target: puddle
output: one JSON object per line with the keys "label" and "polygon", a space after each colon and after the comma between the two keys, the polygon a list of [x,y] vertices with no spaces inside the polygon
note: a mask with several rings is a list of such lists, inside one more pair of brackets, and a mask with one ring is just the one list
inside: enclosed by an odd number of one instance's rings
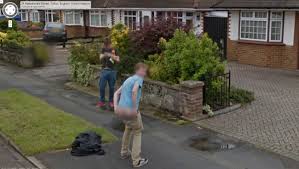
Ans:
{"label": "puddle", "polygon": [[234,141],[224,140],[215,136],[206,135],[204,136],[200,136],[191,138],[190,148],[191,147],[192,147],[198,150],[203,151],[210,151],[208,152],[221,151],[231,150],[235,148],[236,148],[237,144],[233,142]]}

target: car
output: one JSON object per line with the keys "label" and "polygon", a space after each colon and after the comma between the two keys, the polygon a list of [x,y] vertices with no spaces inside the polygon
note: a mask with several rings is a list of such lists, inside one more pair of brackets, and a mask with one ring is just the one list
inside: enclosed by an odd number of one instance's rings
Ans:
{"label": "car", "polygon": [[64,24],[62,23],[50,22],[52,23],[46,23],[46,24],[43,31],[43,40],[46,41],[63,42],[64,44],[67,40],[67,32]]}

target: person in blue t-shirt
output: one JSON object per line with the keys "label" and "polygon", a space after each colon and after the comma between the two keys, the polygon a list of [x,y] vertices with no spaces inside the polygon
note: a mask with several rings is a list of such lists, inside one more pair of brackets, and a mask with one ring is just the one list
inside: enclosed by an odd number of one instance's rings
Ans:
{"label": "person in blue t-shirt", "polygon": [[[122,159],[126,159],[131,156],[133,163],[133,167],[140,167],[148,163],[148,159],[144,158],[141,158],[141,133],[143,129],[142,117],[139,111],[139,104],[141,97],[142,87],[144,78],[147,74],[148,66],[143,63],[138,63],[135,67],[135,75],[132,76],[125,80],[121,87],[115,92],[114,97],[114,104],[115,112],[119,111],[116,109],[124,109],[129,110],[129,116],[131,116],[130,120],[124,120],[125,125],[125,129],[122,140],[121,157]],[[131,136],[133,136],[132,150],[130,154],[129,148]]]}

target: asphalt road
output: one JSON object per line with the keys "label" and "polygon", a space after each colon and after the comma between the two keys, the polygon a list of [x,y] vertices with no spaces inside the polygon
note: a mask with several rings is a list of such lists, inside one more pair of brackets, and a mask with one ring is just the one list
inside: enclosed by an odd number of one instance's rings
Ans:
{"label": "asphalt road", "polygon": [[[156,169],[298,169],[299,163],[293,160],[288,159],[275,154],[262,151],[248,144],[198,128],[192,125],[184,126],[177,126],[146,117],[144,117],[144,121],[145,129],[143,137],[143,155],[150,160],[149,165],[143,168]],[[76,115],[97,125],[105,127],[120,138],[122,132],[115,128],[115,118],[112,112],[100,111],[95,108],[95,103],[97,98],[75,91],[66,89],[59,83],[45,79],[41,76],[36,75],[32,70],[24,70],[20,68],[11,67],[4,64],[0,64],[0,90],[15,88],[25,91],[46,101],[50,104],[67,112]],[[126,169],[131,168],[130,160],[123,160],[119,159],[120,141],[105,146],[106,156],[73,157],[69,154],[69,150],[43,153],[35,156],[51,169]],[[190,146],[193,138],[206,138],[221,143],[229,142],[236,146],[229,150],[201,151]]]}

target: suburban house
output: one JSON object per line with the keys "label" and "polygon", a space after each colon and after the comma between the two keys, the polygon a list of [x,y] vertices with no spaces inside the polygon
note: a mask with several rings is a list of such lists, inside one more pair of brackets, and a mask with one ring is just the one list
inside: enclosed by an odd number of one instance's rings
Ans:
{"label": "suburban house", "polygon": [[[91,9],[74,10],[70,9],[60,10],[45,10],[35,9],[29,10],[20,9],[19,16],[21,22],[40,22],[44,23],[51,22],[62,22],[66,24],[69,38],[82,37],[94,37],[106,34],[108,29],[109,28],[118,23],[122,23],[134,30],[146,23],[152,22],[154,19],[171,17],[177,19],[178,22],[181,22],[192,26],[197,33],[201,33],[203,29],[202,24],[203,11],[211,10],[209,7],[213,5],[213,1],[205,0],[200,3],[198,0],[165,0],[167,1],[156,0],[91,0]],[[17,1],[17,5],[19,5],[20,1]]]}
{"label": "suburban house", "polygon": [[227,42],[227,60],[235,60],[241,63],[267,67],[291,69],[299,69],[299,0],[223,0],[223,1],[213,6],[213,9],[217,10],[225,10],[229,11],[228,37]]}
{"label": "suburban house", "polygon": [[[196,34],[207,32],[212,39],[217,43],[221,50],[223,59],[238,61],[240,63],[274,68],[299,69],[299,0],[93,0],[85,2],[91,2],[90,8],[86,9],[71,9],[73,8],[48,10],[46,9],[21,9],[17,18],[21,23],[32,22],[60,22],[65,23],[68,34],[68,38],[79,38],[105,36],[113,25],[120,23],[124,24],[133,30],[137,29],[146,23],[150,23],[156,19],[172,17],[178,21],[191,26]],[[41,31],[33,31],[24,29],[32,37],[41,37]],[[20,0],[11,0],[20,5]]]}

